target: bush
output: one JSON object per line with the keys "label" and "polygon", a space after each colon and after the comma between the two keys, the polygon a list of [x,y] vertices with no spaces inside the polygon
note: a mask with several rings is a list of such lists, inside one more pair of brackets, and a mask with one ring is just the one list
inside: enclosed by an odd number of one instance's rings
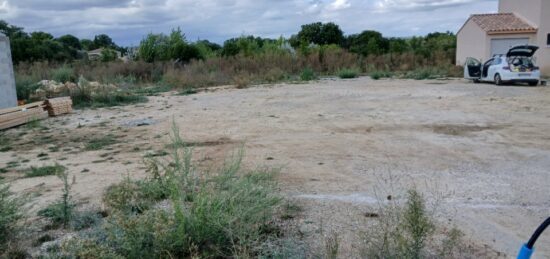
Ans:
{"label": "bush", "polygon": [[80,257],[93,251],[102,251],[109,254],[109,258],[191,258],[253,257],[261,253],[264,243],[277,236],[277,227],[273,224],[274,214],[282,198],[274,193],[275,189],[272,171],[243,172],[241,165],[242,151],[223,166],[218,173],[199,173],[192,163],[191,149],[180,137],[175,126],[172,138],[172,157],[170,161],[161,162],[153,158],[147,160],[149,176],[145,180],[135,181],[128,179],[108,190],[104,199],[107,206],[112,209],[112,213],[95,235],[71,240],[62,246],[63,253],[70,257],[75,256]]}
{"label": "bush", "polygon": [[316,80],[318,78],[316,74],[313,70],[309,68],[304,68],[306,69],[303,69],[300,75],[300,79],[303,81],[307,81]]}
{"label": "bush", "polygon": [[14,239],[17,235],[19,231],[18,223],[24,216],[23,211],[24,199],[14,196],[9,190],[9,185],[4,184],[0,180],[0,249],[0,257],[2,257],[4,249],[6,245],[9,241]]}
{"label": "bush", "polygon": [[338,72],[338,74],[339,78],[344,79],[349,79],[356,78],[358,76],[358,72],[356,70],[352,69],[343,69]]}
{"label": "bush", "polygon": [[30,76],[22,75],[16,75],[16,91],[18,100],[29,100],[30,95],[35,92],[38,88],[39,86],[36,81],[31,78]]}
{"label": "bush", "polygon": [[76,77],[72,68],[68,66],[62,66],[52,71],[52,79],[58,82],[64,83],[67,82],[74,82],[76,81]]}

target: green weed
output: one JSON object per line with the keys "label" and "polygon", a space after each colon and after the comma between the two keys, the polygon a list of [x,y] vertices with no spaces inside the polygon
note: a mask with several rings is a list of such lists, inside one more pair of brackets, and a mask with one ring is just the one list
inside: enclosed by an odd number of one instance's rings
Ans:
{"label": "green weed", "polygon": [[52,166],[32,167],[25,172],[25,177],[29,178],[36,177],[41,177],[45,176],[56,175],[60,173],[65,171],[66,169],[64,166],[57,164]]}
{"label": "green weed", "polygon": [[72,183],[69,184],[68,173],[64,171],[56,171],[56,175],[62,180],[63,184],[63,190],[62,195],[60,200],[54,203],[39,211],[37,215],[44,217],[49,218],[55,226],[63,224],[63,227],[67,228],[70,222],[73,217],[75,205],[71,198],[70,193],[71,187],[75,180],[74,177]]}
{"label": "green weed", "polygon": [[90,139],[86,145],[85,146],[85,150],[93,151],[96,150],[100,150],[104,148],[115,144],[118,142],[114,136],[110,134],[107,135]]}
{"label": "green weed", "polygon": [[6,248],[7,243],[16,238],[20,230],[18,223],[20,220],[24,218],[24,211],[23,206],[25,202],[25,199],[13,195],[13,193],[9,191],[10,186],[5,184],[0,181],[0,249],[0,257],[2,257],[4,249]]}
{"label": "green weed", "polygon": [[304,68],[300,74],[300,80],[304,81],[308,81],[315,80],[318,78],[314,70],[309,68]]}
{"label": "green weed", "polygon": [[350,79],[355,78],[357,77],[359,73],[354,69],[343,69],[338,72],[338,77],[342,79]]}

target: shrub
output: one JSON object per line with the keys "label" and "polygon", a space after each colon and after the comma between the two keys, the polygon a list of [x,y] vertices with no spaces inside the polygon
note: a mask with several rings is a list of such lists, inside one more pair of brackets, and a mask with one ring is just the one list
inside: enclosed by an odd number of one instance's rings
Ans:
{"label": "shrub", "polygon": [[[73,217],[75,205],[70,195],[70,191],[72,183],[69,184],[68,173],[64,171],[57,171],[56,174],[63,182],[63,190],[62,195],[60,200],[54,203],[39,211],[37,215],[45,217],[50,219],[55,226],[63,224],[61,225],[66,228]],[[73,184],[75,180],[73,177]]]}
{"label": "shrub", "polygon": [[64,83],[67,82],[72,82],[76,81],[76,77],[72,68],[68,66],[62,66],[52,71],[52,79],[58,82]]}
{"label": "shrub", "polygon": [[358,72],[356,70],[352,69],[343,69],[338,72],[338,74],[339,78],[344,79],[349,79],[356,78],[358,76]]}
{"label": "shrub", "polygon": [[25,203],[24,199],[15,196],[9,191],[9,186],[0,181],[0,249],[0,257],[2,257],[2,252],[8,242],[16,237],[19,231],[18,223],[24,216],[24,211],[22,207]]}
{"label": "shrub", "polygon": [[[95,235],[74,239],[63,245],[62,252],[70,257],[75,256],[82,257],[92,251],[108,253],[110,258],[190,258],[253,257],[260,254],[264,243],[276,237],[278,231],[273,222],[275,212],[282,199],[274,193],[275,189],[272,171],[243,172],[241,168],[242,151],[232,158],[216,173],[199,173],[192,163],[192,149],[181,139],[175,126],[172,138],[172,156],[169,161],[161,162],[153,158],[147,160],[149,176],[145,180],[135,181],[128,178],[108,190],[103,201],[114,211]],[[164,202],[157,204],[164,199],[168,204]]]}
{"label": "shrub", "polygon": [[93,210],[87,210],[83,211],[74,211],[69,224],[71,229],[78,231],[92,227],[96,226],[100,223],[102,219],[102,215],[97,211]]}
{"label": "shrub", "polygon": [[406,203],[402,205],[392,199],[387,204],[380,208],[377,219],[377,224],[365,234],[365,245],[361,249],[362,256],[368,258],[432,258],[436,257],[447,258],[452,254],[456,252],[456,248],[461,245],[460,239],[461,235],[459,231],[454,229],[447,233],[436,233],[444,236],[443,241],[437,241],[434,237],[436,230],[435,224],[433,219],[427,211],[423,196],[413,189],[408,191],[407,196]]}
{"label": "shrub", "polygon": [[38,88],[39,86],[36,81],[29,76],[23,75],[16,75],[16,91],[18,100],[29,100],[30,95],[35,92]]}
{"label": "shrub", "polygon": [[251,82],[250,83],[250,78],[248,75],[244,74],[238,74],[240,75],[236,75],[233,79],[233,83],[234,83],[236,88],[241,89],[248,87],[248,86]]}
{"label": "shrub", "polygon": [[29,178],[34,177],[41,177],[45,176],[56,175],[60,173],[65,171],[66,169],[64,166],[57,164],[52,166],[32,167],[25,173],[25,177]]}
{"label": "shrub", "polygon": [[306,69],[303,69],[300,75],[300,79],[303,81],[307,81],[316,80],[318,78],[316,74],[313,70],[309,68],[304,68]]}

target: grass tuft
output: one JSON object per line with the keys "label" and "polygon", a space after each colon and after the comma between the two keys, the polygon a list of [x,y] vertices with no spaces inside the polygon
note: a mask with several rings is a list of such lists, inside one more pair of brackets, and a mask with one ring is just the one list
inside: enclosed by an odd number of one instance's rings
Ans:
{"label": "grass tuft", "polygon": [[96,150],[100,150],[108,146],[114,145],[118,142],[114,136],[110,134],[100,137],[93,138],[90,140],[88,142],[85,146],[85,150],[92,151]]}
{"label": "grass tuft", "polygon": [[352,79],[357,77],[359,73],[358,72],[357,70],[353,69],[343,69],[338,72],[338,74],[339,78],[344,79]]}
{"label": "grass tuft", "polygon": [[35,167],[31,167],[25,174],[25,178],[40,177],[53,175],[57,175],[57,174],[65,171],[66,169],[64,166],[57,164],[56,165],[50,166]]}

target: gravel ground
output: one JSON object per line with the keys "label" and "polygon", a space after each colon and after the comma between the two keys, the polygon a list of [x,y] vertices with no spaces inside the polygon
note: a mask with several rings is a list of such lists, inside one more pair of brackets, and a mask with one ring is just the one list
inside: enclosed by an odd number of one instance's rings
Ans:
{"label": "gravel ground", "polygon": [[[4,175],[16,191],[36,193],[33,211],[59,197],[61,183],[54,176],[21,179],[19,169],[54,161],[64,164],[76,177],[75,196],[84,203],[100,204],[102,189],[126,176],[143,177],[142,157],[147,153],[163,149],[173,121],[178,125],[184,138],[197,143],[197,160],[212,161],[224,156],[244,143],[246,167],[267,166],[281,167],[280,179],[282,192],[305,209],[296,223],[304,234],[314,240],[331,230],[341,235],[343,257],[351,256],[362,231],[368,229],[371,220],[364,215],[377,209],[380,198],[389,195],[399,200],[408,188],[416,187],[438,208],[435,214],[441,225],[456,226],[464,232],[469,242],[484,249],[479,256],[513,258],[520,246],[543,220],[550,215],[550,87],[497,86],[487,84],[474,84],[460,80],[377,80],[361,78],[351,80],[326,79],[309,84],[260,86],[247,89],[220,88],[188,96],[177,96],[170,93],[150,98],[150,103],[116,108],[78,111],[73,115],[43,121],[48,130],[11,129],[6,133],[16,144],[13,150],[0,153],[0,164],[28,160]],[[107,150],[87,151],[82,148],[84,139],[113,133],[119,141]],[[550,258],[550,234],[539,240],[536,258]],[[40,161],[36,155],[47,151],[50,160]],[[51,136],[41,144],[30,141],[45,135]],[[54,145],[61,147],[59,152],[49,152],[48,147]]]}

